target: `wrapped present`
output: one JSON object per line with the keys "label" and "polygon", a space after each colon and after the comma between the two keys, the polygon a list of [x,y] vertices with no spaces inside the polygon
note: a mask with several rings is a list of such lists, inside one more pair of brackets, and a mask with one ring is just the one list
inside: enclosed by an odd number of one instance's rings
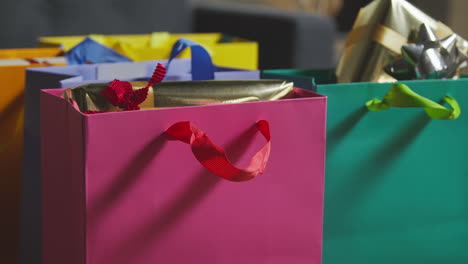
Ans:
{"label": "wrapped present", "polygon": [[160,74],[156,74],[148,83],[114,81],[110,85],[90,84],[68,90],[59,89],[43,90],[41,94],[41,116],[43,164],[44,264],[81,263],[145,264],[154,262],[175,264],[198,263],[214,264],[261,263],[321,263],[324,155],[326,98],[310,91],[293,88],[292,83],[281,81],[228,81],[158,82]]}
{"label": "wrapped present", "polygon": [[[155,32],[155,33],[143,35],[100,35],[78,36],[56,37],[43,37],[39,39],[41,46],[61,46],[72,58],[71,63],[76,62],[73,59],[77,53],[87,53],[88,59],[96,63],[100,63],[120,61],[135,61],[168,59],[173,45],[179,38],[187,38],[202,45],[208,50],[212,57],[214,63],[220,66],[255,70],[258,66],[258,43],[224,35],[217,33],[171,34],[167,32]],[[191,56],[188,51],[183,53],[181,58]],[[95,55],[97,51],[107,56],[103,56]]]}
{"label": "wrapped present", "polygon": [[[174,44],[168,60],[97,64],[87,64],[63,66],[32,68],[27,70],[25,99],[26,101],[24,138],[25,148],[23,167],[22,218],[21,225],[22,231],[22,249],[25,259],[35,263],[39,263],[41,248],[41,194],[40,181],[41,177],[40,168],[41,164],[40,131],[40,90],[48,88],[68,88],[91,83],[103,83],[104,87],[118,75],[121,80],[130,81],[142,81],[150,79],[157,63],[162,63],[168,67],[164,80],[171,81],[206,80],[252,80],[259,79],[259,72],[255,70],[249,70],[221,67],[213,64],[209,54],[201,45],[187,39],[178,39]],[[177,58],[187,50],[191,50],[191,58]]]}
{"label": "wrapped present", "polygon": [[[465,66],[460,60],[464,60],[468,50],[468,41],[453,33],[449,27],[427,15],[405,0],[376,0],[361,9],[352,30],[348,36],[343,53],[336,70],[337,80],[342,83],[353,82],[391,82],[396,80],[394,76],[406,79],[413,76],[402,74],[400,70],[407,64],[395,63],[404,56],[411,60],[408,56],[408,48],[402,51],[402,47],[407,44],[414,43],[420,45],[427,39],[418,37],[425,34],[419,30],[424,23],[423,31],[427,32],[426,28],[431,29],[431,40],[444,49],[437,56],[439,60],[427,62],[422,67],[431,72],[437,71],[432,74],[422,74],[414,76],[414,78],[421,78],[443,76],[445,75],[436,72],[447,71],[446,67],[451,68],[455,62],[457,70],[450,70],[457,72],[458,68]],[[398,68],[393,70],[401,73],[389,75],[384,69],[391,63]],[[417,71],[417,66],[415,61],[408,71]],[[436,64],[442,60],[443,66]],[[418,53],[424,57],[428,54]],[[453,76],[445,76],[452,78],[458,75],[454,74]],[[421,61],[426,60],[421,57]]]}

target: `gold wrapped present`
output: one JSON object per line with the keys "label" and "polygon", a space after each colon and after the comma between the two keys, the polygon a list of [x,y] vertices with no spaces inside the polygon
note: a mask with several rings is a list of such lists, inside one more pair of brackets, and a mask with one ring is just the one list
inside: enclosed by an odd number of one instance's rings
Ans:
{"label": "gold wrapped present", "polygon": [[[404,44],[413,43],[417,38],[418,32],[422,24],[428,25],[439,39],[443,39],[453,34],[452,30],[447,26],[440,22],[432,18],[405,0],[376,0],[371,3],[360,10],[352,30],[347,39],[343,53],[336,70],[337,80],[342,83],[355,82],[391,82],[396,80],[392,77],[384,72],[384,67],[393,62],[401,56],[401,48]],[[461,53],[466,55],[468,50],[468,42],[457,35],[457,41],[456,45]]]}

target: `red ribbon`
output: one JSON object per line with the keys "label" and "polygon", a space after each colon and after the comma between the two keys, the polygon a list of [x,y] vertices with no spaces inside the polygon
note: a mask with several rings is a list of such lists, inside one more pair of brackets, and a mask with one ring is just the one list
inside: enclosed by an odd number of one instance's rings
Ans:
{"label": "red ribbon", "polygon": [[[140,110],[139,104],[146,100],[148,93],[150,87],[155,84],[160,82],[164,79],[166,72],[166,68],[162,65],[158,63],[158,64],[155,70],[146,87],[134,91],[130,82],[122,81],[116,79],[110,83],[108,87],[101,92],[105,98],[109,101],[109,103],[120,108],[125,111],[134,110]],[[103,111],[87,111],[87,113],[98,113]]]}
{"label": "red ribbon", "polygon": [[234,166],[227,156],[225,150],[211,141],[207,135],[192,123],[188,121],[176,123],[166,130],[165,134],[168,139],[181,141],[190,145],[193,153],[197,160],[206,168],[218,176],[227,180],[237,182],[251,180],[259,174],[263,173],[269,158],[271,147],[271,141],[269,124],[266,120],[261,120],[256,125],[257,128],[262,134],[266,138],[267,142],[253,157],[245,169],[241,169]]}

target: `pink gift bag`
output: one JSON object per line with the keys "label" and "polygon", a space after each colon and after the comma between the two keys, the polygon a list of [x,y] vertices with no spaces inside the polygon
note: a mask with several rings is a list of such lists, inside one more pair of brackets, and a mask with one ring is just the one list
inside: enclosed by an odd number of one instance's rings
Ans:
{"label": "pink gift bag", "polygon": [[60,88],[41,91],[42,178],[43,200],[43,264],[146,264],[153,263],[176,264],[200,263],[207,264],[321,264],[326,112],[326,97],[296,88],[294,98],[272,101],[143,110],[86,115],[80,112],[60,96]]}

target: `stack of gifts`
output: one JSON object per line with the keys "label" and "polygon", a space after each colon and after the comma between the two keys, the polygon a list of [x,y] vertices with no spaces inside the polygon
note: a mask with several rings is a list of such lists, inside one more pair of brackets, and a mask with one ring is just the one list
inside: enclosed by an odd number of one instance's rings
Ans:
{"label": "stack of gifts", "polygon": [[464,110],[468,108],[468,79],[463,78],[463,70],[468,62],[468,42],[405,0],[375,0],[360,11],[336,69],[302,70],[290,69],[258,71],[258,45],[254,42],[217,34],[183,34],[155,33],[144,35],[42,37],[38,49],[0,51],[0,77],[8,87],[0,99],[0,157],[2,205],[9,214],[1,220],[2,233],[11,246],[0,258],[3,263],[40,264],[74,264],[221,263],[225,264],[292,263],[468,263],[467,240],[466,174],[468,170],[464,157],[468,144],[462,140],[468,132]]}

